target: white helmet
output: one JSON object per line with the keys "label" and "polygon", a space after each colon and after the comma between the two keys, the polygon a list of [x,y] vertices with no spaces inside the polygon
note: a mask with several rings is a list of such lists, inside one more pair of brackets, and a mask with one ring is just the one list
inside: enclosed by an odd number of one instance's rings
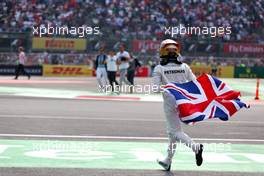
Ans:
{"label": "white helmet", "polygon": [[161,43],[160,48],[159,54],[160,52],[160,57],[163,58],[169,55],[167,54],[169,53],[168,50],[175,50],[175,52],[178,56],[180,53],[180,47],[179,43],[178,43],[175,41],[171,39],[165,39],[167,40],[163,40]]}

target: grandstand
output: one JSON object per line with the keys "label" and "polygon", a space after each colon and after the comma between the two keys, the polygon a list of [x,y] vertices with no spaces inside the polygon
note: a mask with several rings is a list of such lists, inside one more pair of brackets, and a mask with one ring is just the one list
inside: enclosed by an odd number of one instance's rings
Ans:
{"label": "grandstand", "polygon": [[[8,0],[0,3],[0,36],[1,42],[0,51],[5,53],[16,52],[18,45],[23,45],[28,53],[48,53],[49,57],[55,58],[57,54],[63,53],[67,57],[68,53],[83,53],[91,55],[96,53],[98,45],[102,43],[106,44],[107,48],[116,48],[119,42],[124,42],[135,56],[140,58],[145,64],[148,57],[156,57],[157,50],[159,41],[170,36],[164,33],[164,28],[170,26],[216,26],[232,26],[232,31],[231,35],[222,35],[214,38],[204,35],[178,35],[173,37],[182,44],[182,53],[186,56],[193,56],[201,58],[207,58],[204,62],[208,59],[208,56],[219,57],[225,57],[252,58],[253,62],[260,65],[264,63],[259,61],[263,56],[263,46],[261,45],[264,41],[263,35],[264,19],[264,3],[262,0],[250,1],[243,0],[239,1],[233,0],[176,0],[163,1],[159,0],[154,2],[147,0],[142,1],[134,0],[123,1],[117,0],[103,0],[97,1],[73,0],[69,1],[51,0],[47,1],[43,0],[36,0],[28,1],[24,0],[18,1]],[[54,26],[96,26],[100,27],[101,35],[91,35],[86,37],[87,44],[83,50],[78,50],[66,47],[59,50],[55,48],[49,47],[38,49],[34,47],[33,37],[38,37],[33,35],[32,28],[48,25]],[[238,48],[248,44],[250,48],[245,51],[236,52],[230,48],[232,43],[239,43]],[[76,36],[59,35],[45,35],[50,38],[59,37],[78,37]],[[85,62],[81,59],[75,64],[82,64]],[[43,54],[39,54],[36,60],[40,60]],[[236,65],[241,61],[235,61],[234,65]],[[150,45],[156,45],[150,49]],[[1,54],[1,58],[6,57]],[[68,62],[66,58],[64,64]],[[247,61],[242,63],[247,65]]]}

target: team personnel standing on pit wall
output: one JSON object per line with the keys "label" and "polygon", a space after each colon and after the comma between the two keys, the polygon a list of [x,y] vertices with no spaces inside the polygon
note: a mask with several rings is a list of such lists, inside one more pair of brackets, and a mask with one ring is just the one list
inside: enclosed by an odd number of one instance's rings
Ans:
{"label": "team personnel standing on pit wall", "polygon": [[120,82],[120,89],[124,81],[126,83],[124,84],[131,85],[131,83],[127,80],[126,76],[128,67],[129,67],[130,54],[126,51],[125,52],[125,48],[123,44],[122,43],[119,47],[119,52],[117,54],[117,58],[119,63],[120,63],[119,67],[120,79],[119,84]]}
{"label": "team personnel standing on pit wall", "polygon": [[129,60],[129,65],[127,73],[127,80],[132,84],[130,85],[134,85],[134,81],[135,73],[136,69],[141,66],[141,65],[138,60],[137,58],[131,57],[130,62]]}
{"label": "team personnel standing on pit wall", "polygon": [[27,58],[26,57],[24,52],[24,48],[23,47],[19,47],[18,49],[19,53],[18,59],[18,63],[15,73],[15,78],[13,79],[18,79],[19,75],[20,77],[20,73],[21,73],[25,75],[27,75],[28,79],[32,78],[31,77],[30,74],[26,71],[24,66]]}
{"label": "team personnel standing on pit wall", "polygon": [[[176,146],[176,142],[180,142],[191,148],[195,152],[196,158],[196,163],[199,167],[203,161],[202,155],[203,149],[203,145],[194,142],[188,135],[183,132],[181,125],[181,121],[179,117],[179,113],[176,106],[176,101],[173,95],[168,92],[164,91],[163,96],[164,103],[163,105],[166,118],[167,134],[168,132],[169,142],[166,158],[161,160],[159,159],[157,160],[160,165],[166,170],[170,170],[173,156],[175,152]],[[170,82],[185,83],[196,79],[195,75],[192,72],[188,65],[179,61],[180,52],[180,48],[178,43],[172,40],[168,39],[162,42],[160,48],[160,55],[161,61],[159,65],[154,68],[153,77],[153,86],[158,86],[165,85]]]}
{"label": "team personnel standing on pit wall", "polygon": [[[116,80],[117,64],[117,58],[114,51],[112,49],[109,53],[109,54],[106,61],[107,61],[107,69],[108,79],[111,86],[112,92],[116,91],[115,90],[115,86],[116,86],[119,85],[117,81]],[[115,82],[115,85],[114,84]]]}
{"label": "team personnel standing on pit wall", "polygon": [[107,84],[107,79],[106,62],[107,56],[104,52],[104,47],[100,47],[99,50],[99,55],[96,56],[95,67],[96,72],[96,76],[99,86],[100,90],[104,90]]}

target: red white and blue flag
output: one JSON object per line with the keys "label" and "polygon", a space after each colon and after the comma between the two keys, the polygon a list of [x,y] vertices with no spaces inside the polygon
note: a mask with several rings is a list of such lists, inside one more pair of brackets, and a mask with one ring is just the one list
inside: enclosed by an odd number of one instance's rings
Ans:
{"label": "red white and blue flag", "polygon": [[164,87],[164,91],[167,91],[174,95],[179,113],[180,118],[182,122],[189,124],[200,121],[213,118],[218,118],[225,121],[235,113],[239,110],[244,107],[250,107],[239,100],[240,93],[231,89],[230,87],[220,80],[210,75],[205,74],[197,78],[197,80],[181,84],[175,83],[169,83]]}

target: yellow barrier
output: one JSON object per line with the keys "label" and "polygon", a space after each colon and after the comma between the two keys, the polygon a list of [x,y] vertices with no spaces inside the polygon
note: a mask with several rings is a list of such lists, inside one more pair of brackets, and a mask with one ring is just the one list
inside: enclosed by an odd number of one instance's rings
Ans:
{"label": "yellow barrier", "polygon": [[[217,70],[216,77],[227,78],[234,78],[234,67],[232,66],[221,66],[217,67]],[[210,66],[191,66],[191,68],[193,72],[196,76],[199,76],[203,74],[210,74],[212,71],[212,67]]]}
{"label": "yellow barrier", "polygon": [[52,38],[44,37],[42,38],[38,37],[34,37],[32,40],[32,49],[42,49],[47,50],[45,49],[62,50],[68,49],[71,50],[85,50],[86,48],[86,40],[84,39],[80,39],[62,38]]}
{"label": "yellow barrier", "polygon": [[43,76],[59,76],[63,77],[70,76],[92,76],[94,71],[87,66],[83,66],[65,65],[43,65]]}

